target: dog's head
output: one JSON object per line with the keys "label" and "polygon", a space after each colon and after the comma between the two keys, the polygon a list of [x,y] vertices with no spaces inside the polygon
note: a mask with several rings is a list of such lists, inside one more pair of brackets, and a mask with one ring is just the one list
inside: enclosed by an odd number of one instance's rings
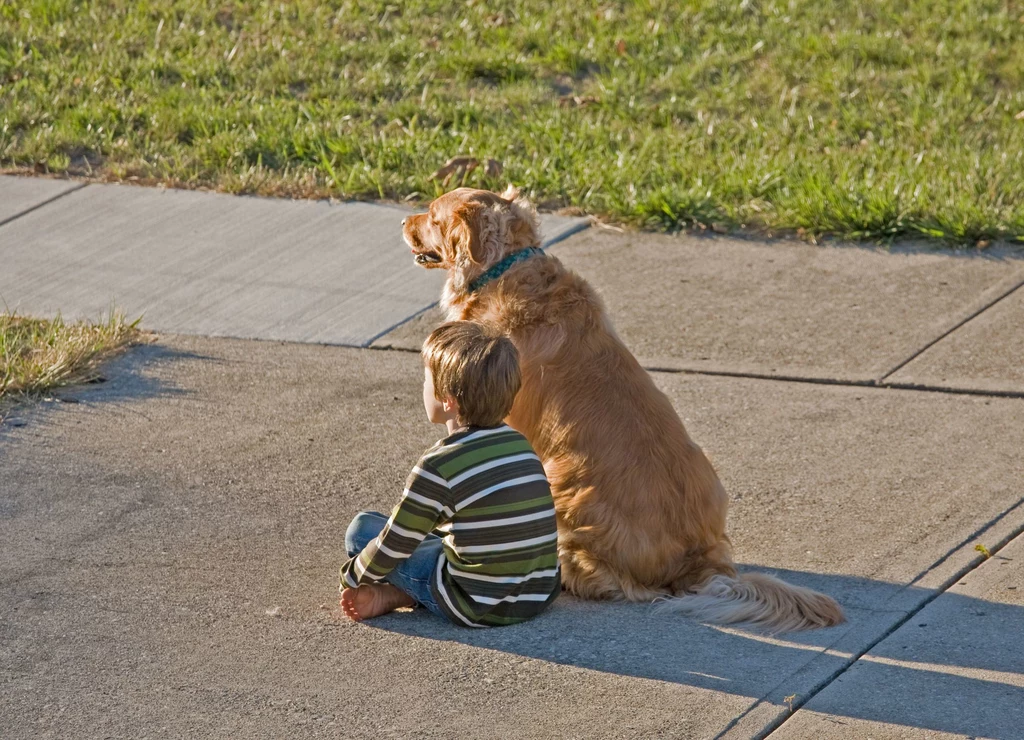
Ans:
{"label": "dog's head", "polygon": [[459,188],[438,198],[431,203],[427,213],[410,216],[404,220],[403,237],[412,250],[416,262],[426,268],[443,268],[449,271],[451,288],[460,293],[469,282],[509,254],[531,246],[539,246],[539,233],[535,210],[526,200],[518,197],[518,192],[511,187],[500,196],[493,192],[468,188]]}

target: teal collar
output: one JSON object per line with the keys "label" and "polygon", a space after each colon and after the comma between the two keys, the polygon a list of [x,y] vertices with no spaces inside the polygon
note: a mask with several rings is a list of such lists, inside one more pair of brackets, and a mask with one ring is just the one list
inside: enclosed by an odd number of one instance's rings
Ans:
{"label": "teal collar", "polygon": [[509,269],[514,265],[535,255],[543,254],[543,250],[537,247],[530,247],[509,255],[497,263],[484,273],[476,278],[469,285],[467,290],[471,293],[476,292],[490,282],[499,278]]}

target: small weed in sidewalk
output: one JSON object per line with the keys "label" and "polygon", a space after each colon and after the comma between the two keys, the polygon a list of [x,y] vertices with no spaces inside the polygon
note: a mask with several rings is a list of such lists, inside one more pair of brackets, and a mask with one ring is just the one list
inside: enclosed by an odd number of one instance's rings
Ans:
{"label": "small weed in sidewalk", "polygon": [[51,320],[25,317],[12,313],[0,313],[0,419],[5,405],[24,397],[41,395],[53,389],[94,379],[98,364],[140,339],[141,333],[137,327],[139,320],[129,322],[122,312],[111,311],[108,317],[95,323],[87,322],[66,323],[59,315]]}

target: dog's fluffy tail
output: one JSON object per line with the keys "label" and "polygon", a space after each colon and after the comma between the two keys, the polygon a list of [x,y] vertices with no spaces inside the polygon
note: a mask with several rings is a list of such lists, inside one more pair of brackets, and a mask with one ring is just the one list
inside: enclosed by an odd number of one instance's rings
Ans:
{"label": "dog's fluffy tail", "polygon": [[657,605],[657,610],[683,613],[702,621],[721,624],[747,624],[769,632],[786,632],[833,626],[846,621],[842,609],[832,598],[807,588],[791,585],[771,576],[760,574],[741,574],[735,577],[715,575],[691,592],[663,599]]}

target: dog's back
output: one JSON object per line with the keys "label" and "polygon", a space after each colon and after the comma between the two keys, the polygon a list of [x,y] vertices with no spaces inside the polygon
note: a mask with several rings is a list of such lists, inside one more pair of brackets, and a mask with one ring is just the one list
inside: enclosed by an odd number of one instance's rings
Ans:
{"label": "dog's back", "polygon": [[508,421],[531,440],[544,462],[559,509],[563,579],[571,591],[587,598],[607,598],[623,593],[645,597],[675,593],[715,573],[733,573],[725,533],[727,498],[710,463],[689,437],[671,404],[613,331],[599,297],[583,279],[563,267],[556,257],[544,256],[508,272],[497,291],[464,304],[462,317],[494,323],[512,337],[520,352],[524,383]]}

